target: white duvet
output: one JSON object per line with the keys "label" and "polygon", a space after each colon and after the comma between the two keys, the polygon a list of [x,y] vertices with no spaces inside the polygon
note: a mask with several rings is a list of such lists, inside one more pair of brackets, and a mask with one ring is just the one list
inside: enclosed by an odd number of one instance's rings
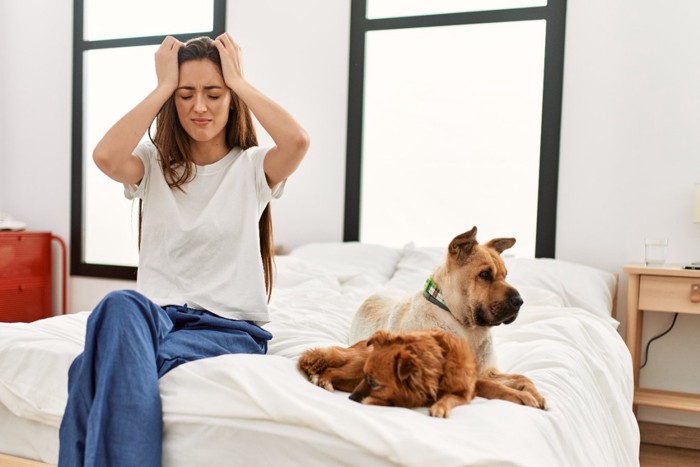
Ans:
{"label": "white duvet", "polygon": [[[547,410],[542,411],[502,401],[476,398],[471,404],[455,408],[448,420],[429,417],[426,410],[367,406],[348,400],[348,393],[326,391],[309,383],[296,369],[296,358],[307,348],[347,344],[348,328],[356,307],[371,293],[384,287],[415,292],[442,258],[442,251],[409,247],[398,249],[353,243],[311,244],[277,259],[277,281],[271,304],[272,322],[264,326],[274,334],[267,356],[230,355],[193,362],[178,367],[160,380],[164,412],[164,466],[273,465],[278,466],[383,465],[438,466],[638,466],[639,431],[632,410],[632,372],[629,354],[610,315],[614,280],[612,274],[562,261],[506,258],[510,282],[519,289],[526,302],[514,324],[493,328],[501,371],[525,374],[532,379],[547,400]],[[24,324],[0,324],[0,452],[56,463],[57,456],[57,432],[66,398],[66,372],[73,358],[82,350],[86,312]]]}

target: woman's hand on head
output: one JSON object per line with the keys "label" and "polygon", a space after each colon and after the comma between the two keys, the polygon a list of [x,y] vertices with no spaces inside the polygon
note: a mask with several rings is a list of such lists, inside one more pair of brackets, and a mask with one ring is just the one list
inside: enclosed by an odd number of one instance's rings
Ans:
{"label": "woman's hand on head", "polygon": [[237,87],[244,79],[242,65],[242,54],[240,46],[234,42],[230,34],[226,33],[219,35],[213,42],[213,44],[217,49],[221,59],[222,69],[224,80],[227,86],[235,92]]}
{"label": "woman's hand on head", "polygon": [[158,49],[155,54],[155,61],[157,78],[159,87],[164,87],[168,89],[172,92],[176,90],[178,83],[178,51],[185,44],[171,36],[167,36]]}

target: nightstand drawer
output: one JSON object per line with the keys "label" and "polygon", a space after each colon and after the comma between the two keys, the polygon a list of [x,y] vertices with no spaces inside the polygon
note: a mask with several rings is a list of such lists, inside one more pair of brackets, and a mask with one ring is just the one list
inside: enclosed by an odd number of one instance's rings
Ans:
{"label": "nightstand drawer", "polygon": [[28,322],[52,316],[51,288],[49,283],[36,282],[32,283],[20,282],[9,287],[5,286],[0,288],[0,322]]}
{"label": "nightstand drawer", "polygon": [[48,234],[19,232],[14,234],[7,232],[0,236],[0,279],[14,277],[51,277],[51,236]]}
{"label": "nightstand drawer", "polygon": [[639,309],[651,311],[676,312],[700,314],[700,302],[695,303],[691,302],[691,292],[693,286],[700,286],[700,278],[693,278],[644,275],[640,277],[639,302]]}

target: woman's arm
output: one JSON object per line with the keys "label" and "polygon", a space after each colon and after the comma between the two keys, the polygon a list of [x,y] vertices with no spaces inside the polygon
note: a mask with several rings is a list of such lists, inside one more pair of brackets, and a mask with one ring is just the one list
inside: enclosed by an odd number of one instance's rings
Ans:
{"label": "woman's arm", "polygon": [[177,57],[178,51],[183,44],[175,38],[168,36],[163,42],[155,54],[156,70],[158,81],[157,87],[142,101],[111,127],[94,149],[93,158],[96,164],[104,173],[117,182],[137,184],[143,178],[144,170],[143,161],[132,153],[164,104],[177,88],[178,80],[178,64]]}
{"label": "woman's arm", "polygon": [[273,139],[275,146],[267,153],[264,163],[264,168],[270,187],[274,186],[288,177],[296,170],[307,151],[309,144],[309,139],[307,133],[295,119],[285,110],[248,83],[243,77],[240,47],[236,44],[228,33],[224,33],[214,41],[214,45],[218,50],[221,57],[224,79],[228,87],[245,102],[260,123]]}

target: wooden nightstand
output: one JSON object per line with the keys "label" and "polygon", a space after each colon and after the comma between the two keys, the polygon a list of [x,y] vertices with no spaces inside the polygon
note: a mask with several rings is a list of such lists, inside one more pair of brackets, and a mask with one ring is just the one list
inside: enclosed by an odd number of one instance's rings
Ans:
{"label": "wooden nightstand", "polygon": [[640,348],[643,324],[643,311],[683,313],[700,315],[700,270],[686,270],[679,267],[648,267],[641,265],[631,265],[624,268],[629,277],[626,341],[632,357],[634,373],[634,406],[640,405],[700,412],[700,395],[688,393],[643,388],[639,387]]}

